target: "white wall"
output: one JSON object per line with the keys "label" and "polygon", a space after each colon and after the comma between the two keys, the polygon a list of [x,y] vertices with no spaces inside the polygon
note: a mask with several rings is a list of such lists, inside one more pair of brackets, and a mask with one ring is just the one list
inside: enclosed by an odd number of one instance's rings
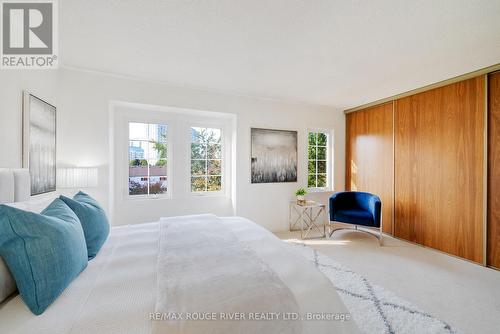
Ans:
{"label": "white wall", "polygon": [[[336,190],[344,190],[345,132],[345,120],[343,112],[326,107],[287,103],[190,89],[102,74],[69,69],[61,69],[57,71],[0,71],[0,167],[19,167],[21,163],[21,121],[22,89],[28,89],[58,107],[58,165],[63,166],[99,166],[99,188],[86,190],[96,197],[111,212],[113,207],[109,202],[109,167],[111,160],[109,133],[110,126],[109,117],[110,101],[119,101],[237,114],[236,185],[236,208],[229,199],[211,198],[186,199],[178,202],[164,200],[142,201],[131,207],[129,212],[114,212],[114,224],[124,224],[155,220],[161,215],[166,216],[193,213],[213,212],[220,215],[236,214],[247,217],[273,231],[283,230],[287,228],[288,203],[297,187],[306,185],[306,133],[308,128],[329,128],[334,130],[334,181]],[[279,128],[299,131],[299,158],[298,183],[266,184],[250,184],[250,127]]]}
{"label": "white wall", "polygon": [[48,102],[54,105],[59,105],[58,96],[58,73],[55,71],[32,71],[10,70],[0,70],[0,167],[21,167],[22,161],[22,112],[23,90],[28,89],[44,99]]}

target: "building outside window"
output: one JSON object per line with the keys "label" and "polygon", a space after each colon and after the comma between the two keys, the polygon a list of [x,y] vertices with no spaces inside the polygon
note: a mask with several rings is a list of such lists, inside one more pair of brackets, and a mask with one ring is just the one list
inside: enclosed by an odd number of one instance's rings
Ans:
{"label": "building outside window", "polygon": [[128,195],[157,195],[166,194],[168,189],[167,185],[167,125],[163,124],[133,123],[129,123],[129,143],[128,190]]}

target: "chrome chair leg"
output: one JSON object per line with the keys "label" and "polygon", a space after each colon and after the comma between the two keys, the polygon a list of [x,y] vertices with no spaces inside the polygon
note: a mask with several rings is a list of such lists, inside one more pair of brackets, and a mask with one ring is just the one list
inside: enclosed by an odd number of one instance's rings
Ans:
{"label": "chrome chair leg", "polygon": [[341,230],[349,230],[363,232],[372,236],[378,239],[379,243],[379,246],[383,246],[383,236],[382,229],[380,226],[378,235],[374,233],[367,231],[363,229],[358,229],[358,225],[354,225],[354,229],[352,228],[345,227],[335,228],[337,229],[333,228],[332,229],[330,233],[330,226],[334,224],[329,223],[329,234],[328,238],[331,238],[334,232]]}

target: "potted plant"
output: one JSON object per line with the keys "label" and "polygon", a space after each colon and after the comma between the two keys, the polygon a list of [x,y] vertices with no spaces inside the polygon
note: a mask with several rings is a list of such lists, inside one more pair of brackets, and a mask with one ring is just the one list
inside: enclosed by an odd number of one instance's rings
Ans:
{"label": "potted plant", "polygon": [[299,188],[295,193],[297,201],[297,204],[301,205],[305,204],[306,200],[305,201],[305,196],[307,192],[304,188]]}

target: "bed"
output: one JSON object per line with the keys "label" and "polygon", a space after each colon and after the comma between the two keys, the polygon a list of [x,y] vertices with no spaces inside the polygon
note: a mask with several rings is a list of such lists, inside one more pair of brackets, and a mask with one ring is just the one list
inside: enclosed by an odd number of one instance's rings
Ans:
{"label": "bed", "polygon": [[[154,222],[112,228],[108,239],[99,253],[51,306],[40,316],[33,315],[18,295],[14,295],[0,305],[0,333],[48,333],[52,334],[79,333],[132,333],[136,334],[177,333],[358,333],[357,329],[346,308],[329,280],[296,250],[286,245],[265,229],[246,219],[239,217],[219,217],[212,215],[199,215],[167,218]],[[7,189],[0,182],[0,198],[14,198],[22,203],[33,203],[34,208],[44,206],[39,202],[16,196],[16,190],[26,193],[24,178]]]}

